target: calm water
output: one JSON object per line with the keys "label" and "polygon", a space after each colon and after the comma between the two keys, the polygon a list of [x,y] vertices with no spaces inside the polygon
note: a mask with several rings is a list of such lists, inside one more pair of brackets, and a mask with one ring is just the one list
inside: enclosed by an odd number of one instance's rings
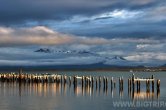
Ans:
{"label": "calm water", "polygon": [[[132,75],[132,73],[126,72],[56,72],[50,71],[52,72],[46,72],[49,73],[66,74],[67,76],[72,75],[70,76],[76,75],[80,76],[84,75],[99,76],[105,76],[110,77],[108,78],[114,77],[116,81],[116,87],[111,92],[110,79],[109,81],[108,88],[104,90],[103,86],[96,88],[96,86],[89,88],[82,88],[81,83],[81,81],[78,81],[78,85],[75,89],[72,84],[70,87],[69,84],[57,84],[53,83],[45,84],[38,83],[40,84],[32,84],[24,83],[26,84],[13,83],[9,83],[5,82],[5,83],[0,82],[0,110],[107,110],[111,109],[115,110],[142,109],[149,109],[154,110],[159,109],[164,110],[166,109],[166,105],[160,105],[160,107],[156,106],[150,107],[149,103],[153,101],[154,102],[166,103],[166,86],[165,88],[166,80],[166,73],[164,72],[148,72],[144,73],[144,72],[135,73],[136,76],[141,77],[149,77],[153,74],[157,78],[161,80],[160,93],[157,94],[156,89],[156,82],[155,85],[155,89],[154,93],[150,92],[150,94],[147,94],[145,88],[146,90],[145,84],[141,82],[141,91],[138,95],[136,91],[133,96],[132,95],[128,93],[127,79]],[[115,106],[116,102],[125,103],[135,102],[133,103],[141,102],[145,102],[141,107],[137,105],[136,107],[121,107],[117,105],[116,104]],[[119,76],[123,76],[124,80],[124,88],[123,92],[119,92],[118,79]],[[38,73],[47,73],[45,72],[35,72]]]}

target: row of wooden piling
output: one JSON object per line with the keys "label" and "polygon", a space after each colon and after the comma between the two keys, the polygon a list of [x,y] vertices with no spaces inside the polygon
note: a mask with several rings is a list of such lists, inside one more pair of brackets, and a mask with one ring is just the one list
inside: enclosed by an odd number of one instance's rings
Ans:
{"label": "row of wooden piling", "polygon": [[[92,87],[96,86],[96,90],[97,88],[101,88],[101,84],[103,84],[103,88],[106,89],[108,88],[108,84],[110,81],[111,90],[115,88],[116,86],[116,81],[112,76],[110,80],[108,79],[110,78],[103,76],[104,77],[98,76],[100,77],[86,76],[80,76],[82,77],[76,76],[76,75],[72,77],[72,76],[61,75],[55,74],[40,74],[42,75],[36,74],[24,74],[20,72],[21,73],[16,74],[12,73],[8,74],[0,74],[0,81],[3,82],[11,82],[28,83],[62,83],[66,84],[67,82],[70,86],[73,82],[74,87],[77,87],[78,81],[79,79],[81,82],[82,87],[86,86],[94,88]],[[153,74],[151,78],[142,79],[136,78],[135,79],[134,73],[131,78],[128,79],[128,91],[131,92],[131,91],[134,92],[136,87],[138,93],[141,89],[141,81],[146,81],[146,92],[150,92],[150,81],[151,83],[152,92],[154,92],[154,82],[155,80]],[[123,77],[119,77],[119,91],[123,91],[124,81]],[[157,92],[160,92],[160,81],[161,80],[157,79],[156,84],[156,88]],[[103,83],[102,82],[103,80]]]}
{"label": "row of wooden piling", "polygon": [[[154,75],[151,76],[151,78],[145,78],[139,79],[141,78],[135,78],[134,74],[133,73],[132,78],[129,78],[128,81],[128,91],[130,92],[131,91],[135,91],[135,87],[138,93],[139,91],[140,93],[141,85],[141,81],[145,81],[146,85],[146,92],[150,92],[150,81],[151,83],[151,91],[154,92],[154,88],[155,82],[154,84],[155,80]],[[160,81],[158,78],[156,81],[156,89],[158,93],[160,90]]]}

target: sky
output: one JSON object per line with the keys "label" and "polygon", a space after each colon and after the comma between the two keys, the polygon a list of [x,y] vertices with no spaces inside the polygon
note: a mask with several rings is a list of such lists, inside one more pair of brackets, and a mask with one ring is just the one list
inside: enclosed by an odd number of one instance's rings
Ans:
{"label": "sky", "polygon": [[[166,4],[165,0],[11,0],[0,0],[0,66],[13,65],[11,66],[20,65],[53,65],[76,64],[91,64],[101,62],[112,65],[134,65],[157,66],[166,64],[166,42]],[[41,52],[34,52],[40,48],[48,49],[51,51],[47,53]],[[125,59],[116,58],[117,56]]]}

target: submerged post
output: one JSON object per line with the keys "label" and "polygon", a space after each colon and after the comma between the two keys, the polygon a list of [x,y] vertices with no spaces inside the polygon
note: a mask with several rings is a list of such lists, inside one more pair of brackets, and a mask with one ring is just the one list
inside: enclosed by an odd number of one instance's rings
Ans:
{"label": "submerged post", "polygon": [[96,79],[96,91],[97,89],[98,82],[96,77]]}
{"label": "submerged post", "polygon": [[161,90],[160,89],[160,80],[158,78],[157,83],[157,91]]}
{"label": "submerged post", "polygon": [[82,88],[84,85],[84,76],[82,76]]}
{"label": "submerged post", "polygon": [[154,92],[154,78],[153,74],[151,78],[152,80],[152,92]]}
{"label": "submerged post", "polygon": [[158,79],[156,83],[157,87],[157,99],[160,95],[160,80]]}
{"label": "submerged post", "polygon": [[134,93],[135,87],[135,79],[134,81],[135,77],[133,73],[132,76],[132,88]]}
{"label": "submerged post", "polygon": [[149,94],[150,90],[150,82],[148,78],[146,81],[146,92],[148,92]]}

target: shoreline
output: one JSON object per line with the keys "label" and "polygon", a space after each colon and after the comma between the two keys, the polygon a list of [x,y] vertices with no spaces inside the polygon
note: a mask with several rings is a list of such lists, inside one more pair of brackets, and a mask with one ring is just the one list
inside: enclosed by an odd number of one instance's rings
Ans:
{"label": "shoreline", "polygon": [[4,68],[0,68],[0,72],[13,72],[11,71],[18,72],[21,68],[24,71],[55,71],[59,72],[66,71],[86,71],[84,72],[89,71],[104,71],[102,72],[106,71],[119,72],[117,71],[122,72],[164,72],[166,71],[166,67],[118,67],[102,68],[55,68],[49,67],[51,68],[47,67],[46,68],[42,67],[6,67]]}

